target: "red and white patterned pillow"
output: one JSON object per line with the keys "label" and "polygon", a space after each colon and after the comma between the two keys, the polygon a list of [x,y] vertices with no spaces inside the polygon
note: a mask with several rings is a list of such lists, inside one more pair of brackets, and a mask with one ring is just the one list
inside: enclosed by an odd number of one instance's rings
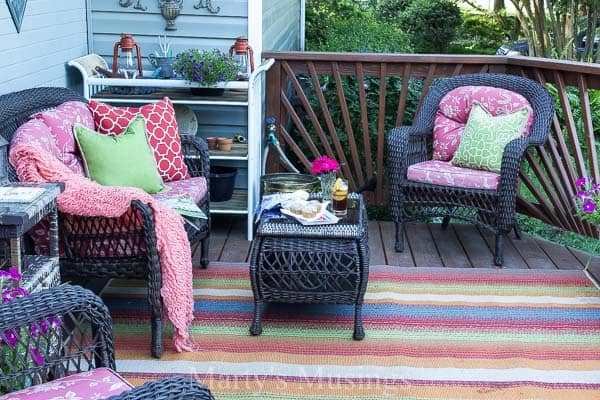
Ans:
{"label": "red and white patterned pillow", "polygon": [[164,181],[175,181],[189,178],[189,174],[183,157],[181,141],[178,131],[178,127],[172,102],[166,97],[159,102],[145,105],[141,107],[118,107],[90,100],[89,107],[93,116],[97,132],[112,135],[119,135],[126,129],[130,121],[137,115],[141,113],[146,118],[146,134],[157,164],[158,172]]}

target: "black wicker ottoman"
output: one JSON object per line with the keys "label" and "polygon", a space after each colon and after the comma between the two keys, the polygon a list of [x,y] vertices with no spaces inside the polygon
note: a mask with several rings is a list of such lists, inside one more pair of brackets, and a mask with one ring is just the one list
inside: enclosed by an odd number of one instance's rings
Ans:
{"label": "black wicker ottoman", "polygon": [[348,215],[334,225],[305,226],[286,217],[270,219],[261,218],[254,241],[250,269],[250,274],[254,297],[254,317],[250,329],[251,334],[258,335],[262,334],[261,316],[264,303],[278,302],[297,303],[318,303],[355,304],[354,339],[361,341],[364,337],[361,311],[368,278],[369,263],[367,218],[362,196],[352,193],[349,198]]}

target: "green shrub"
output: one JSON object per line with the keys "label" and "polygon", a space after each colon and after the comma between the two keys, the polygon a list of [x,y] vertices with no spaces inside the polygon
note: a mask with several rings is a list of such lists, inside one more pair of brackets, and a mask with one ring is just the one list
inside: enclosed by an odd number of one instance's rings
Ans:
{"label": "green shrub", "polygon": [[412,0],[370,0],[370,6],[373,11],[375,18],[380,21],[395,23],[399,21],[400,14],[405,11],[410,4]]}
{"label": "green shrub", "polygon": [[457,30],[456,45],[455,49],[459,46],[463,47],[466,52],[473,54],[494,54],[499,47],[506,42],[510,36],[510,32],[504,29],[499,19],[489,15],[471,12],[472,11],[463,11],[462,16],[462,23]]}
{"label": "green shrub", "polygon": [[410,52],[410,47],[408,36],[399,30],[398,27],[390,23],[377,21],[372,15],[366,15],[362,16],[356,16],[343,20],[339,20],[334,24],[323,29],[324,39],[319,43],[311,44],[311,50],[324,51],[367,52]]}
{"label": "green shrub", "polygon": [[307,0],[306,5],[306,21],[305,25],[306,31],[306,46],[307,50],[314,50],[324,45],[328,39],[328,30],[333,27],[346,20],[365,17],[368,13],[352,0]]}
{"label": "green shrub", "polygon": [[399,23],[409,34],[410,42],[416,53],[445,53],[449,45],[454,39],[456,35],[456,29],[461,23],[461,17],[460,10],[456,4],[451,0],[413,0],[403,13],[400,14]]}

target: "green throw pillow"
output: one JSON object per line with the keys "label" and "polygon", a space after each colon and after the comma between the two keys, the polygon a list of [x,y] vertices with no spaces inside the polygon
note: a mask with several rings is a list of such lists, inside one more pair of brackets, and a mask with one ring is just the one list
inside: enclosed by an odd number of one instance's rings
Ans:
{"label": "green throw pillow", "polygon": [[157,171],[156,163],[145,134],[145,121],[143,116],[138,115],[130,123],[124,132],[117,136],[102,135],[79,124],[74,125],[74,133],[84,160],[85,167],[89,178],[102,185],[109,186],[122,186],[139,188],[151,194],[160,192],[164,187],[162,180]]}
{"label": "green throw pillow", "polygon": [[526,107],[508,114],[493,116],[478,103],[474,102],[458,148],[451,161],[452,165],[474,169],[488,170],[494,172],[500,172],[502,157],[505,146],[514,139],[521,137],[530,112]]}

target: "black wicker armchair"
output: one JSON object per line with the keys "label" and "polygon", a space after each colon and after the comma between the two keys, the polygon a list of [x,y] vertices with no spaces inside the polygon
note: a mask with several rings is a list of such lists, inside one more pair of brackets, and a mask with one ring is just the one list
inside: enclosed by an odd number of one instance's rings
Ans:
{"label": "black wicker armchair", "polygon": [[[403,223],[408,220],[432,217],[443,217],[442,227],[446,228],[451,218],[461,219],[491,231],[495,236],[494,264],[500,266],[503,262],[503,239],[514,227],[516,235],[520,237],[515,221],[516,195],[518,191],[518,177],[524,154],[528,147],[543,145],[548,137],[551,123],[554,113],[554,101],[545,88],[532,80],[511,75],[482,73],[458,76],[446,79],[434,86],[426,96],[412,126],[394,128],[388,135],[388,157],[390,200],[391,214],[396,226],[396,241],[395,250],[400,252],[404,250]],[[496,189],[478,189],[427,183],[407,179],[407,170],[412,165],[430,160],[432,155],[431,144],[435,119],[441,100],[449,91],[463,86],[486,86],[504,89],[520,94],[530,103],[533,111],[533,122],[528,136],[512,140],[505,148],[502,157],[499,183]]]}
{"label": "black wicker armchair", "polygon": [[[4,343],[0,346],[0,390],[12,392],[29,386],[38,385],[80,372],[90,371],[102,367],[115,369],[115,361],[112,330],[112,321],[107,309],[101,299],[90,291],[77,286],[64,285],[41,291],[0,305],[0,332],[8,332],[16,330],[20,332],[31,332],[36,329],[37,335],[23,334],[19,335],[18,341],[10,346]],[[209,389],[189,378],[173,377],[147,383],[141,386],[111,397],[112,400],[155,399],[214,399]],[[29,361],[29,352],[14,350],[21,348],[36,347],[44,361],[34,363]],[[42,321],[47,321],[49,317],[59,322],[44,332],[35,328]]]}
{"label": "black wicker armchair", "polygon": [[[153,214],[149,206],[138,201],[133,201],[128,212],[117,218],[93,217],[85,217],[60,213],[60,238],[64,253],[60,261],[61,275],[63,279],[82,278],[115,278],[142,279],[148,281],[148,299],[151,313],[152,331],[151,353],[155,357],[160,357],[163,351],[162,342],[162,319],[163,309],[160,289],[162,285],[160,264],[156,244]],[[0,96],[0,135],[10,142],[15,130],[27,120],[29,116],[39,111],[54,107],[66,101],[79,101],[87,103],[87,100],[69,89],[44,87],[25,90]],[[185,161],[191,176],[202,176],[209,180],[209,155],[206,143],[197,137],[182,136],[182,144]],[[194,226],[186,224],[186,230],[192,246],[200,241],[201,251],[201,266],[206,267],[208,263],[208,255],[210,224],[210,219],[198,219],[193,222]],[[198,206],[209,216],[209,193],[207,193]],[[14,169],[9,168],[9,180],[18,181]]]}

